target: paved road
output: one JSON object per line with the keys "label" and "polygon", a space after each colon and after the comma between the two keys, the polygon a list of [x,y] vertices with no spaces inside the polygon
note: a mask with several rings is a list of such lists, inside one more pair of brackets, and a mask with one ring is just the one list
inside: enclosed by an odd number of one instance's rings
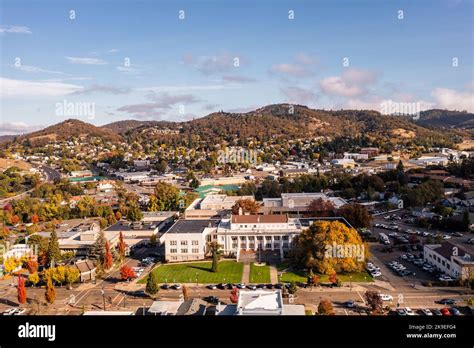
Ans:
{"label": "paved road", "polygon": [[45,176],[46,180],[46,181],[51,182],[57,181],[61,179],[61,175],[60,172],[48,166],[42,165],[38,168],[41,169]]}

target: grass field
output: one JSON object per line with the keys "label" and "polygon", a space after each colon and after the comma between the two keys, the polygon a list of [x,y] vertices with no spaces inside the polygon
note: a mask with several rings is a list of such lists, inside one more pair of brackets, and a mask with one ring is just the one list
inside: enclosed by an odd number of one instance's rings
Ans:
{"label": "grass field", "polygon": [[[307,283],[307,274],[305,271],[301,270],[288,269],[288,264],[279,264],[277,267],[279,274],[283,271],[283,275],[279,278],[281,282],[293,282],[291,281]],[[352,279],[352,282],[373,282],[373,278],[366,272],[364,271],[362,272],[342,273],[338,275],[339,280],[343,282],[350,282]],[[320,275],[320,282],[328,282],[328,275]]]}
{"label": "grass field", "polygon": [[[164,264],[152,270],[157,277],[159,283],[196,283],[196,278],[198,283],[210,284],[211,283],[239,283],[242,281],[243,263],[232,261],[219,261],[218,273],[211,272],[212,262],[181,263],[179,264]],[[145,278],[139,281],[139,283],[146,283],[147,276]]]}
{"label": "grass field", "polygon": [[258,266],[251,262],[250,267],[250,271],[249,282],[252,283],[270,283],[270,268],[268,265]]}

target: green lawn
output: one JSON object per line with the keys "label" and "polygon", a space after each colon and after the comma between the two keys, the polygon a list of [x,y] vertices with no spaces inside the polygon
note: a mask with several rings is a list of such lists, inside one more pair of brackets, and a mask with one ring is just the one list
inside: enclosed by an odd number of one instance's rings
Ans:
{"label": "green lawn", "polygon": [[[283,270],[283,275],[279,278],[281,282],[293,282],[291,281],[307,283],[307,275],[306,271],[300,270],[296,270],[288,268],[288,265],[283,263],[276,266],[280,275]],[[344,273],[338,274],[338,278],[343,282],[350,282],[352,279],[352,282],[373,282],[373,278],[366,272],[364,271],[362,272]],[[321,282],[328,282],[328,275],[319,275]]]}
{"label": "green lawn", "polygon": [[[214,273],[211,270],[212,262],[203,262],[174,264],[166,264],[159,266],[153,270],[154,273],[157,277],[159,283],[195,283],[197,278],[197,283],[239,283],[242,281],[243,263],[232,261],[221,261],[219,263],[218,272]],[[147,276],[138,282],[141,283],[146,283]]]}
{"label": "green lawn", "polygon": [[260,266],[256,265],[252,262],[250,265],[250,271],[249,282],[252,283],[270,283],[270,267],[267,265]]}

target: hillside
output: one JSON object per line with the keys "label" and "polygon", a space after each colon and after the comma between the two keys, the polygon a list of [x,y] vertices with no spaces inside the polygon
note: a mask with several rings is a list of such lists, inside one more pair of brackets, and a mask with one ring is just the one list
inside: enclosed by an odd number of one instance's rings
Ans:
{"label": "hillside", "polygon": [[443,127],[451,128],[470,129],[474,129],[474,114],[466,112],[453,111],[437,109],[432,109],[420,113],[420,119],[416,122],[422,126]]}
{"label": "hillside", "polygon": [[415,124],[411,119],[395,116],[384,116],[375,111],[363,110],[349,110],[331,111],[311,109],[305,106],[295,105],[291,113],[289,104],[277,104],[263,107],[247,113],[234,113],[218,112],[192,121],[162,125],[146,126],[140,126],[128,132],[127,137],[132,140],[140,141],[153,139],[159,141],[169,141],[181,143],[216,143],[223,141],[235,143],[242,145],[252,139],[259,141],[266,141],[277,138],[288,139],[305,139],[317,137],[327,137],[331,139],[342,137],[353,138],[362,136],[382,142],[401,143],[426,141],[432,143],[452,142],[453,138],[460,141],[462,135],[468,135],[456,130],[441,131]]}
{"label": "hillside", "polygon": [[35,132],[23,135],[17,137],[16,141],[18,142],[29,141],[30,144],[35,145],[40,145],[52,141],[60,141],[75,138],[89,138],[94,137],[101,138],[106,141],[117,142],[121,140],[121,136],[107,129],[103,129],[82,121],[74,119],[69,119],[60,123],[56,124]]}

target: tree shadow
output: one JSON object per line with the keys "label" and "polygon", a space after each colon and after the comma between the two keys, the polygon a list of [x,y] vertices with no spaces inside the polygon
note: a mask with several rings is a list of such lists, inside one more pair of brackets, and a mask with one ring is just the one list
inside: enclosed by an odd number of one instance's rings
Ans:
{"label": "tree shadow", "polygon": [[189,268],[197,269],[203,271],[210,273],[212,273],[212,268],[209,268],[201,266],[189,266]]}

